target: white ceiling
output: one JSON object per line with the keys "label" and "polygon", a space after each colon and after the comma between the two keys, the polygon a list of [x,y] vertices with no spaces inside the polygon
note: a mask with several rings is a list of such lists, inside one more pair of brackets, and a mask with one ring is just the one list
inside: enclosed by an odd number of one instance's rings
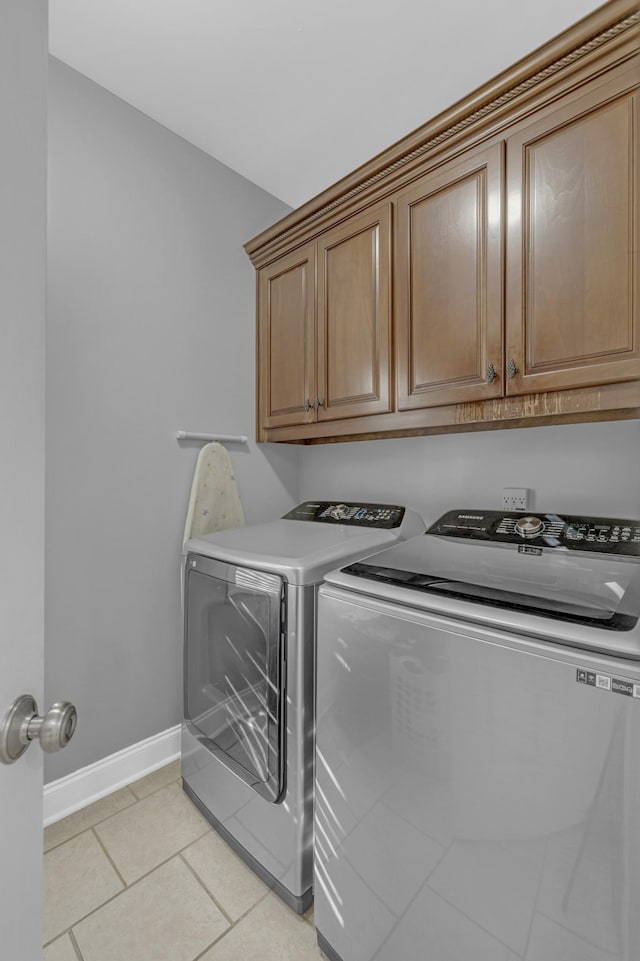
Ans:
{"label": "white ceiling", "polygon": [[292,206],[298,206],[600,5],[590,0],[288,0],[50,0],[50,51],[58,58]]}

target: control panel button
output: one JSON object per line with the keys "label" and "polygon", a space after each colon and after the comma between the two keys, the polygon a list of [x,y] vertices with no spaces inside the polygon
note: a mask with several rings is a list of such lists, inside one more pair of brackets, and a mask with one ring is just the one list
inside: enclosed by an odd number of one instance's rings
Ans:
{"label": "control panel button", "polygon": [[536,517],[528,516],[516,521],[515,526],[516,532],[522,537],[526,539],[536,537],[544,531],[545,526],[542,520]]}

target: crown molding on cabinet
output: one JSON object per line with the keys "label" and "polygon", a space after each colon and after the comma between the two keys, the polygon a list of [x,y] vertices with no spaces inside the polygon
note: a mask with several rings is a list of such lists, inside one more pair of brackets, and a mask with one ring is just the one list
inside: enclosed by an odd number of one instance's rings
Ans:
{"label": "crown molding on cabinet", "polygon": [[410,171],[417,162],[423,163],[441,148],[453,144],[458,136],[464,134],[466,143],[474,128],[485,129],[488,123],[496,123],[507,110],[512,123],[514,111],[561,74],[578,68],[605,47],[611,56],[616,42],[639,41],[640,11],[637,0],[612,0],[607,3],[440,114],[245,244],[244,248],[255,267],[263,266],[291,245],[293,234],[300,234],[300,242],[306,242],[323,228],[328,217],[335,219],[338,208],[345,207],[345,214],[352,212],[357,203],[366,203],[369,195],[383,182],[395,185],[397,175]]}

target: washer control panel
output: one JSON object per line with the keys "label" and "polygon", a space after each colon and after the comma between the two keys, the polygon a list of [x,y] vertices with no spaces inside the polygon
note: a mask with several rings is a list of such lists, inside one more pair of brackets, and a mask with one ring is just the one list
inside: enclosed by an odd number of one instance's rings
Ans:
{"label": "washer control panel", "polygon": [[426,533],[482,541],[570,550],[592,551],[640,556],[640,520],[594,517],[578,515],[539,514],[533,515],[520,512],[503,512],[479,510],[450,511],[439,519]]}
{"label": "washer control panel", "polygon": [[376,504],[356,502],[347,502],[309,501],[297,506],[283,517],[286,519],[355,526],[370,528],[395,529],[401,525],[405,512],[405,507],[394,505]]}

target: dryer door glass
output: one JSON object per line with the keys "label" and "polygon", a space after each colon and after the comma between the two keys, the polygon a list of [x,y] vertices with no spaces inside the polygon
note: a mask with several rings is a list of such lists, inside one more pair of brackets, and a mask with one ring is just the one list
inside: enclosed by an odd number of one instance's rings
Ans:
{"label": "dryer door glass", "polygon": [[220,760],[265,798],[276,802],[283,788],[282,740],[283,732],[281,721],[283,697],[282,633],[283,581],[275,575],[238,568],[191,556],[187,560],[185,583],[185,717],[194,732]]}

